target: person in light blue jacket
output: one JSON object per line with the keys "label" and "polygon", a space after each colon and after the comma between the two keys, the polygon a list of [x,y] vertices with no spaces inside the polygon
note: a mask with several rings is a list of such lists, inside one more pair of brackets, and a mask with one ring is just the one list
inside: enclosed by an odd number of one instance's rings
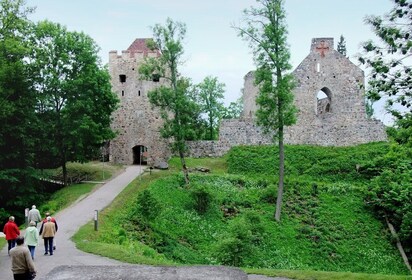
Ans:
{"label": "person in light blue jacket", "polygon": [[32,259],[34,260],[35,249],[38,244],[39,240],[39,232],[36,226],[36,222],[34,221],[30,221],[29,226],[26,230],[25,233],[25,237],[24,235],[25,242],[29,249]]}

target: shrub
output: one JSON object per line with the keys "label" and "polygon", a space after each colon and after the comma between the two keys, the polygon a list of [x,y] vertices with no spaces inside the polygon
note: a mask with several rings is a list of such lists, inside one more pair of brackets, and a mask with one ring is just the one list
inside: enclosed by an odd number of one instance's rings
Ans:
{"label": "shrub", "polygon": [[144,191],[139,194],[136,200],[134,210],[131,211],[131,220],[137,222],[140,220],[138,219],[143,219],[143,221],[148,222],[153,220],[160,214],[161,210],[161,205],[157,199],[152,195],[149,189],[145,189]]}
{"label": "shrub", "polygon": [[232,220],[227,233],[217,245],[215,256],[218,261],[223,265],[242,266],[246,257],[253,254],[256,245],[258,245],[263,238],[264,228],[258,213],[252,211],[248,211],[240,218]]}
{"label": "shrub", "polygon": [[213,196],[209,188],[205,185],[192,184],[191,190],[190,190],[193,201],[194,208],[199,214],[203,214],[206,213],[213,199]]}

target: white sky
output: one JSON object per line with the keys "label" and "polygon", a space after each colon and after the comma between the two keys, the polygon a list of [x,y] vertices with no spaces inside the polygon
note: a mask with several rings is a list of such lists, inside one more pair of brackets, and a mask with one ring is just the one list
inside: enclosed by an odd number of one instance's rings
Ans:
{"label": "white sky", "polygon": [[[180,71],[197,84],[209,75],[218,77],[218,81],[226,84],[225,104],[234,101],[241,95],[240,91],[243,86],[243,77],[249,71],[254,69],[253,59],[246,42],[239,38],[231,25],[240,23],[243,9],[258,5],[255,0],[156,0],[152,1],[138,0],[27,0],[27,5],[37,7],[36,12],[29,17],[34,21],[46,19],[65,25],[70,31],[82,31],[92,37],[101,48],[100,55],[103,63],[107,63],[109,51],[114,50],[120,52],[128,48],[135,38],[152,37],[151,26],[157,23],[164,24],[167,17],[187,24],[187,35],[185,41],[185,64]],[[334,37],[336,46],[340,36],[344,36],[349,57],[357,65],[355,55],[360,51],[360,43],[370,39],[377,40],[370,27],[364,24],[365,15],[381,15],[390,11],[393,5],[390,0],[285,0],[288,26],[288,41],[291,53],[291,63],[294,68],[309,54],[311,39],[317,37]],[[386,118],[377,107],[375,112],[380,119]]]}

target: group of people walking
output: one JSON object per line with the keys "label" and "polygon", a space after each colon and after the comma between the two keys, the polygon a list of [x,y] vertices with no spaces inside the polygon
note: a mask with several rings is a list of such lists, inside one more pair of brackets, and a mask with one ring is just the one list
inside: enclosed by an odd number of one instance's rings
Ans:
{"label": "group of people walking", "polygon": [[[27,216],[29,224],[24,233],[24,236],[22,236],[13,216],[10,216],[8,221],[5,225],[3,229],[8,245],[8,253],[12,261],[12,269],[15,280],[19,279],[23,279],[25,280],[34,278],[36,273],[34,262],[35,250],[39,242],[40,235],[43,238],[45,251],[43,255],[53,255],[54,251],[56,248],[54,240],[55,235],[58,229],[57,221],[47,212],[45,218],[42,220],[39,210],[33,205]],[[41,222],[40,230],[36,226]]]}

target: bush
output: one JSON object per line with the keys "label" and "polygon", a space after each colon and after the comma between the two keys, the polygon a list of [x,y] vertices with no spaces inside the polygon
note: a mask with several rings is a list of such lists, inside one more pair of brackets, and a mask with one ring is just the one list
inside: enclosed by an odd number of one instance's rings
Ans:
{"label": "bush", "polygon": [[131,213],[132,217],[130,217],[132,221],[138,222],[142,219],[143,221],[148,222],[153,220],[160,214],[161,210],[161,205],[157,199],[152,195],[149,189],[146,189],[138,195],[138,196],[135,203],[135,208]]}
{"label": "bush", "polygon": [[194,204],[194,208],[199,214],[203,214],[207,212],[209,206],[212,202],[213,198],[212,194],[209,188],[205,185],[192,184],[192,187],[190,191],[191,192],[191,196],[193,200]]}
{"label": "bush", "polygon": [[218,242],[215,255],[216,259],[223,265],[240,266],[244,265],[244,260],[248,255],[252,255],[255,249],[254,247],[260,243],[263,238],[264,228],[262,224],[261,219],[256,212],[250,211],[240,218],[231,221],[227,235],[222,238],[220,242]]}

